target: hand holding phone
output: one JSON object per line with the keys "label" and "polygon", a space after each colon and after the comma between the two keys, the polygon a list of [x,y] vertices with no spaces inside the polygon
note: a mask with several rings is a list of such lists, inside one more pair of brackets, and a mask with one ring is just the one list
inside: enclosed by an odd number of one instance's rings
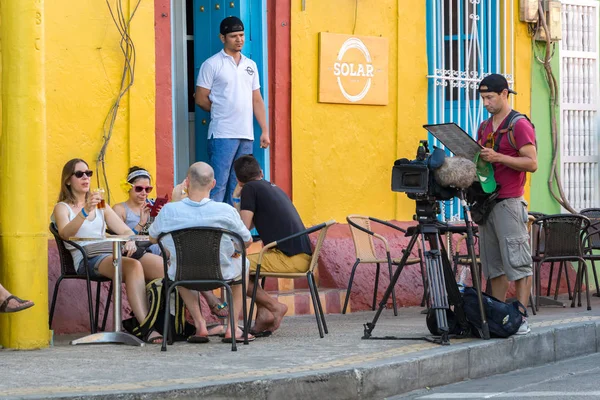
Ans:
{"label": "hand holding phone", "polygon": [[167,203],[168,203],[168,194],[164,194],[166,195],[163,197],[158,197],[154,202],[154,203],[150,209],[150,216],[155,218],[158,214],[161,208]]}

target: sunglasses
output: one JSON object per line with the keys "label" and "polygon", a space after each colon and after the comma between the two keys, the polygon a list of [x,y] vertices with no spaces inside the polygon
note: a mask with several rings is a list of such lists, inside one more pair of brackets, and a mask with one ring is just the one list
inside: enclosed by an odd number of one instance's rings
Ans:
{"label": "sunglasses", "polygon": [[92,177],[93,173],[93,171],[89,170],[85,171],[76,171],[72,174],[77,178],[80,179],[85,175],[88,177]]}
{"label": "sunglasses", "polygon": [[494,148],[495,142],[495,135],[493,131],[489,133],[486,140],[485,145],[486,148]]}
{"label": "sunglasses", "polygon": [[135,185],[137,186],[133,186],[134,190],[136,193],[140,193],[143,191],[144,191],[148,194],[153,191],[153,186],[149,186],[145,187],[143,186],[139,186]]}

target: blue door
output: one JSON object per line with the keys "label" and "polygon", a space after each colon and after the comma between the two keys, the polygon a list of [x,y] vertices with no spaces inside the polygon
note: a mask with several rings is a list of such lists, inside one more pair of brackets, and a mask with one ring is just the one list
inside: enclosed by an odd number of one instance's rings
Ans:
{"label": "blue door", "polygon": [[[243,21],[245,29],[245,44],[242,53],[256,62],[258,68],[262,95],[268,108],[267,87],[268,77],[267,64],[266,21],[266,0],[235,0],[231,1],[215,0],[193,0],[194,68],[193,84],[195,88],[195,83],[201,65],[205,60],[221,50],[223,45],[219,37],[220,22],[227,16],[237,16]],[[195,106],[195,149],[196,161],[203,161],[208,162],[207,145],[208,126],[210,121],[210,114]],[[260,128],[255,121],[254,131],[255,135],[254,154],[262,166],[266,179],[269,179],[269,167],[268,150],[260,149],[259,137],[261,133]]]}
{"label": "blue door", "polygon": [[[500,26],[502,19],[499,0],[427,0],[427,43],[428,65],[428,122],[432,124],[454,122],[475,138],[480,121],[488,117],[477,91],[477,83],[488,73],[501,73],[501,52],[502,45]],[[455,200],[443,202],[441,218],[445,220],[462,219],[462,214],[459,202]],[[431,134],[429,140],[431,145],[444,148]]]}

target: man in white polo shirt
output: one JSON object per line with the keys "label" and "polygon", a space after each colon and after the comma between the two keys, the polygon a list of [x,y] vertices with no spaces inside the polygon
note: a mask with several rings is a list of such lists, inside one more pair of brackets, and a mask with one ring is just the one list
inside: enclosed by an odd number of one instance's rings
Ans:
{"label": "man in white polo shirt", "polygon": [[235,173],[232,166],[234,161],[243,155],[253,153],[253,113],[258,122],[261,130],[260,142],[261,148],[267,148],[270,142],[266,124],[266,110],[261,94],[257,66],[255,62],[240,53],[245,42],[243,22],[238,18],[231,16],[224,19],[220,25],[220,38],[224,45],[223,50],[209,58],[202,64],[197,79],[195,97],[196,104],[204,110],[211,113],[211,120],[208,131],[208,148],[209,164],[214,168],[216,184],[210,195],[212,200],[226,202],[232,205],[232,195],[237,183]]}

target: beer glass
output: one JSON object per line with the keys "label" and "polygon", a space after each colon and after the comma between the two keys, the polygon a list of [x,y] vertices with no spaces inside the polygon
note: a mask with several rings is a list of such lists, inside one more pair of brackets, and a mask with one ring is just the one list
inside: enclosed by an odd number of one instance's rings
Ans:
{"label": "beer glass", "polygon": [[105,207],[105,201],[104,194],[105,192],[103,188],[96,188],[95,190],[94,188],[94,193],[98,193],[100,195],[101,199],[97,206],[98,209],[104,209]]}

